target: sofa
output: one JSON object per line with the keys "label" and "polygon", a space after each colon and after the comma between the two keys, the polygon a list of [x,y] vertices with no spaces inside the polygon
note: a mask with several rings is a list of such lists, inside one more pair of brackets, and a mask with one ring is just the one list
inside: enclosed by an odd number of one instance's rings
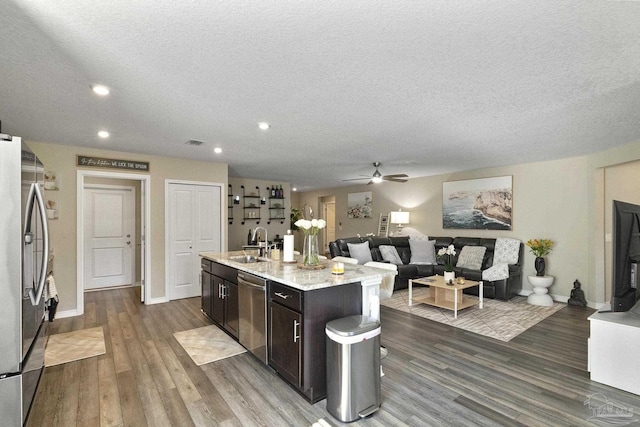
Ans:
{"label": "sofa", "polygon": [[[456,265],[462,250],[465,246],[484,246],[486,250],[483,256],[480,269],[461,267],[455,266],[456,277],[464,277],[470,280],[478,281],[483,280],[483,297],[488,298],[507,300],[520,293],[522,286],[522,271],[524,248],[524,244],[520,242],[517,251],[517,262],[508,264],[508,277],[503,279],[490,281],[482,279],[482,272],[493,266],[494,252],[496,239],[467,237],[429,237],[429,240],[435,241],[434,248],[436,254],[441,249],[453,244],[456,250],[456,254],[453,264]],[[398,273],[395,279],[394,290],[404,289],[408,287],[408,280],[412,279],[435,275],[443,275],[445,268],[443,259],[436,258],[435,264],[417,264],[411,263],[411,249],[409,237],[373,237],[354,237],[337,239],[329,244],[330,253],[332,257],[339,256],[351,257],[348,243],[355,244],[368,242],[372,261],[389,262],[383,258],[380,246],[386,251],[389,246],[394,246],[402,264],[398,263]],[[478,295],[478,287],[465,289],[465,293]]]}

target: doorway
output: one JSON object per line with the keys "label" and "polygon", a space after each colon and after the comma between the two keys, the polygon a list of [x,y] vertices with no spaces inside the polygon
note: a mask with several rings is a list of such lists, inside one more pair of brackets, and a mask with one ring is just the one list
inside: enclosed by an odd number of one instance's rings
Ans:
{"label": "doorway", "polygon": [[[110,185],[126,187],[131,185],[123,185],[124,181],[131,182],[138,187],[134,200],[137,207],[134,216],[134,233],[137,229],[138,240],[134,240],[135,235],[127,232],[123,235],[131,234],[132,240],[124,240],[124,245],[131,247],[137,258],[131,267],[132,283],[138,282],[132,278],[138,277],[141,286],[140,293],[142,302],[148,303],[150,299],[150,273],[151,269],[150,246],[150,237],[147,232],[150,228],[150,176],[139,174],[84,170],[77,170],[77,177],[77,315],[84,314],[84,291],[93,288],[90,282],[85,277],[85,272],[89,267],[90,258],[87,257],[86,225],[87,211],[91,205],[86,199],[90,194],[85,192],[85,186],[92,186],[97,183],[106,188]],[[113,266],[101,265],[99,273],[103,273],[108,270],[113,273]],[[102,227],[99,234],[114,234],[110,224],[106,230]],[[110,254],[113,261],[116,252],[122,253],[126,252],[126,247],[119,250],[112,250]],[[107,199],[112,202],[117,201],[119,196],[112,194]],[[96,205],[100,206],[101,202]]]}
{"label": "doorway", "polygon": [[322,235],[324,251],[327,255],[329,252],[329,243],[335,240],[335,196],[330,196],[326,197],[323,197],[320,199],[322,215],[326,222],[326,226],[323,230]]}

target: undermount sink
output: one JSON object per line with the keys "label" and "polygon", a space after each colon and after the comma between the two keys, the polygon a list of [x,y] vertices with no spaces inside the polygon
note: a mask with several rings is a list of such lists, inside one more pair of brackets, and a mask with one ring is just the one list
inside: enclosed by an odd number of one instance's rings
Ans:
{"label": "undermount sink", "polygon": [[237,256],[230,256],[228,259],[235,262],[242,263],[250,263],[263,262],[267,262],[268,260],[264,258],[260,257],[256,257],[255,255],[239,255]]}

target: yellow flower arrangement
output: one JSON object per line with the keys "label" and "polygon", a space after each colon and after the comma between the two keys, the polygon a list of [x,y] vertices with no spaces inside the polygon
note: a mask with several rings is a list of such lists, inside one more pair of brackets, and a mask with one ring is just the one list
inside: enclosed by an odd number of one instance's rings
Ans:
{"label": "yellow flower arrangement", "polygon": [[537,257],[542,257],[546,255],[551,251],[554,244],[553,240],[547,239],[531,239],[526,242],[526,246],[530,248],[531,253],[532,253]]}

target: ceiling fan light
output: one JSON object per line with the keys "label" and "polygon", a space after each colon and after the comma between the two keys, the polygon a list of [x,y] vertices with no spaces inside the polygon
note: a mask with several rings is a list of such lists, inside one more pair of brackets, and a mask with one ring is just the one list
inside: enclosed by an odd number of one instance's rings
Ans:
{"label": "ceiling fan light", "polygon": [[383,179],[379,176],[375,176],[375,173],[372,179],[372,182],[377,183],[379,183],[383,181]]}

